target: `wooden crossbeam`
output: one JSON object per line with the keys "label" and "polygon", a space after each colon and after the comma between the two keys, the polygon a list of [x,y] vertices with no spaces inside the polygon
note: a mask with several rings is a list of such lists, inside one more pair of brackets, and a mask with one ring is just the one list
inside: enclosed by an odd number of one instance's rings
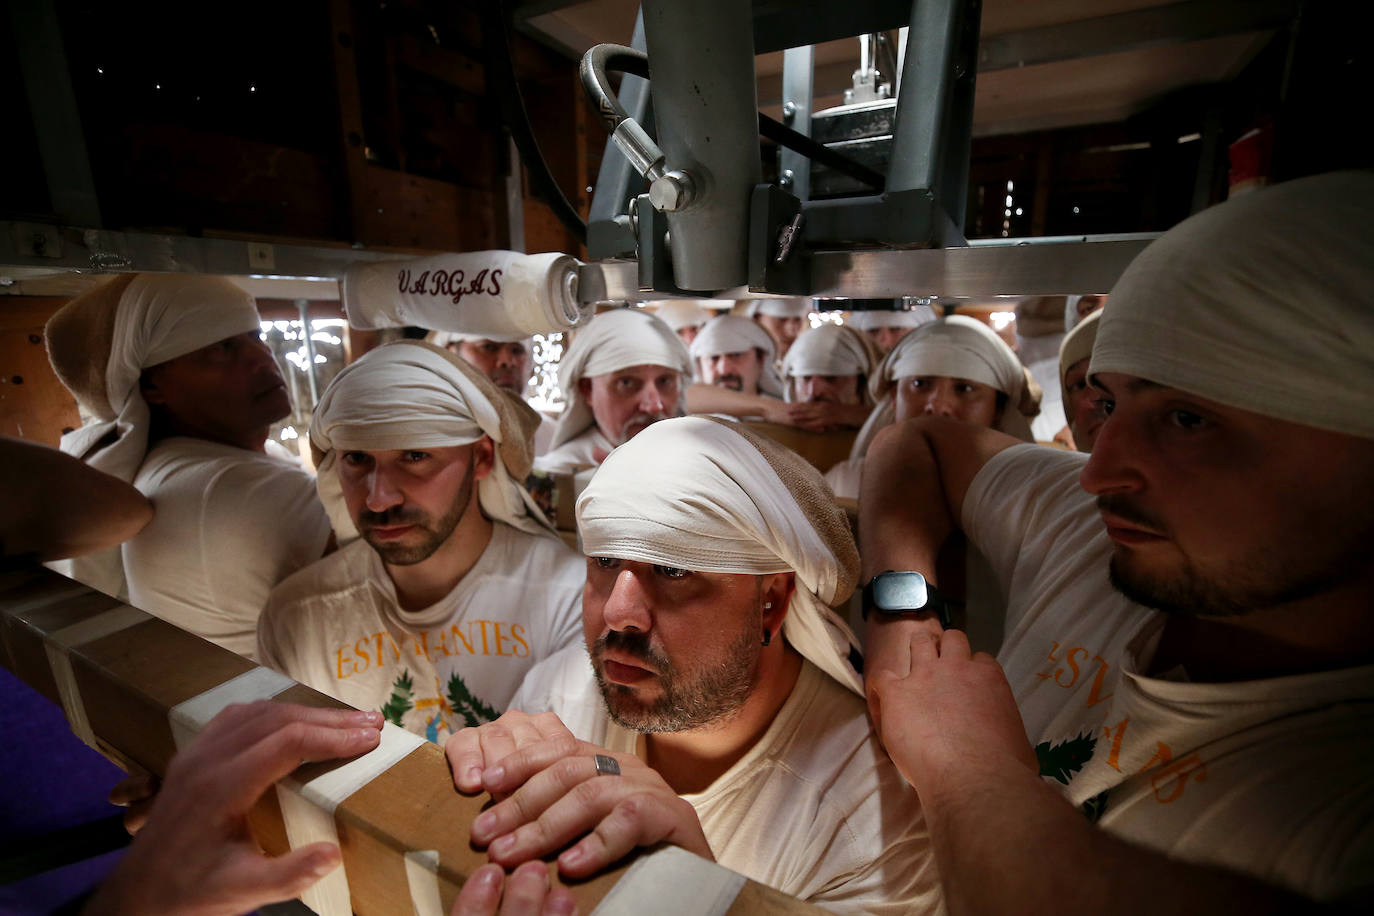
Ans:
{"label": "wooden crossbeam", "polygon": [[[37,566],[0,569],[0,664],[64,709],[75,735],[127,770],[135,766],[162,777],[173,754],[228,700],[264,698],[319,707],[349,707],[108,596]],[[305,902],[326,916],[402,916],[448,913],[465,878],[486,861],[485,854],[468,843],[469,827],[488,799],[456,793],[442,748],[388,725],[380,748],[353,761],[304,765],[261,799],[250,819],[255,838],[267,854],[280,854],[297,845],[336,833],[344,866],[306,893]],[[672,846],[631,856],[615,870],[569,885],[583,913],[614,914],[644,912],[742,916],[747,913],[806,914],[821,911]],[[350,785],[339,799],[322,801],[340,781]],[[559,883],[556,867],[550,863],[551,882]]]}

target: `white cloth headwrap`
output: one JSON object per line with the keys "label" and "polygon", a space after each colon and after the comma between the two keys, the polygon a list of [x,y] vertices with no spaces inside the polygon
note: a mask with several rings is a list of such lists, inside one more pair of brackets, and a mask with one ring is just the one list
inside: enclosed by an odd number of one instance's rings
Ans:
{"label": "white cloth headwrap", "polygon": [[523,333],[511,333],[507,334],[493,333],[469,333],[450,331],[430,331],[425,338],[426,342],[442,347],[448,347],[451,343],[467,342],[493,341],[499,343],[525,343],[528,349],[532,340],[531,335]]}
{"label": "white cloth headwrap", "polygon": [[500,414],[491,399],[498,396],[510,398],[503,408],[516,410],[525,406],[487,383],[486,391],[478,380],[482,376],[453,355],[418,341],[396,341],[374,349],[338,373],[321,397],[311,422],[310,439],[312,447],[320,457],[315,485],[340,541],[358,536],[345,504],[337,471],[338,453],[353,450],[399,450],[452,447],[470,444],[488,435],[496,446],[492,471],[477,484],[479,503],[485,515],[530,533],[549,534],[550,529],[522,486],[512,479],[502,456],[503,432]]}
{"label": "white cloth headwrap", "polygon": [[915,328],[935,320],[937,316],[929,305],[918,305],[909,310],[895,310],[879,309],[850,312],[845,320],[846,324],[862,331],[868,331],[890,327],[902,327]]}
{"label": "white cloth headwrap", "polygon": [[776,358],[775,345],[771,336],[751,319],[742,316],[726,314],[716,317],[705,325],[693,341],[689,351],[693,362],[723,354],[743,352],[752,349],[763,350],[762,364],[763,370],[759,379],[759,389],[764,393],[780,399],[783,395],[783,383],[774,365]]}
{"label": "white cloth headwrap", "polygon": [[1131,263],[1114,288],[1099,325],[1090,371],[1128,374],[1269,417],[1366,438],[1374,436],[1374,235],[1366,228],[1374,205],[1374,172],[1351,171],[1295,180],[1246,194],[1187,219],[1154,242]]}
{"label": "white cloth headwrap", "polygon": [[[109,353],[79,353],[91,362],[104,361],[103,392],[72,390],[97,420],[61,437],[60,450],[85,460],[91,467],[131,483],[146,456],[151,416],[138,384],[142,371],[238,334],[260,331],[260,318],[252,295],[225,278],[189,274],[138,275],[129,282],[116,302]],[[88,303],[98,312],[110,304],[100,301],[100,288],[65,305],[49,325],[50,351],[56,369],[65,382],[77,376],[64,372],[64,357],[70,357],[70,346],[55,337],[84,330],[82,325],[99,320],[94,313],[81,314]],[[113,595],[124,596],[126,588],[120,552],[117,548],[74,559],[63,571],[85,583]],[[108,437],[114,439],[109,445],[100,446]]]}
{"label": "white cloth headwrap", "polygon": [[1078,303],[1082,300],[1083,295],[1067,295],[1064,317],[1064,329],[1066,333],[1073,330],[1080,322],[1080,318],[1077,311]]}
{"label": "white cloth headwrap", "polygon": [[878,431],[895,420],[895,396],[893,390],[898,379],[911,376],[937,376],[966,379],[987,385],[1008,396],[996,428],[1026,442],[1034,442],[1029,421],[1039,410],[1039,390],[1028,391],[1027,373],[1013,350],[984,323],[964,316],[955,315],[941,318],[916,329],[904,337],[882,361],[870,381],[870,393],[880,402],[857,436],[851,457],[862,456]]}
{"label": "white cloth headwrap", "polygon": [[762,315],[785,318],[807,317],[812,309],[812,300],[808,298],[798,298],[776,299],[771,298],[752,300],[748,308],[748,317],[752,318]]}
{"label": "white cloth headwrap", "polygon": [[683,342],[665,323],[647,312],[638,309],[624,308],[601,313],[575,335],[559,366],[559,383],[568,404],[557,422],[549,452],[577,437],[596,423],[591,409],[578,390],[580,380],[643,365],[663,366],[688,377],[692,376],[692,361]]}
{"label": "white cloth headwrap", "polygon": [[1078,362],[1090,358],[1097,335],[1098,323],[1103,310],[1097,310],[1088,315],[1065,336],[1061,344],[1059,358],[1059,374],[1062,398],[1066,417],[1070,415],[1069,394],[1065,379],[1069,369]]}
{"label": "white cloth headwrap", "polygon": [[[860,330],[826,323],[814,328],[806,330],[794,341],[783,360],[782,371],[785,380],[787,401],[793,400],[795,393],[795,378],[803,376],[864,376],[865,380],[874,372],[876,351]],[[866,402],[868,394],[866,388],[861,394]]]}
{"label": "white cloth headwrap", "polygon": [[575,504],[583,553],[676,567],[693,571],[757,575],[795,571],[797,582],[782,633],[797,651],[839,682],[862,695],[862,683],[848,660],[855,636],[829,607],[845,600],[852,591],[858,572],[858,556],[843,516],[816,470],[780,448],[740,430],[737,425],[699,417],[684,417],[656,423],[608,456]]}
{"label": "white cloth headwrap", "polygon": [[685,327],[703,325],[712,318],[715,313],[713,309],[714,300],[680,299],[678,300],[667,300],[659,302],[654,314],[676,332]]}

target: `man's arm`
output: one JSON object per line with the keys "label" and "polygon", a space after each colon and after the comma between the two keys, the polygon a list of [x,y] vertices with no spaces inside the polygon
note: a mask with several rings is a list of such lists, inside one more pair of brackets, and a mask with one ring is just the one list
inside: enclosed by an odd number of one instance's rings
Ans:
{"label": "man's arm", "polygon": [[[997,431],[943,419],[919,419],[895,423],[878,433],[866,455],[860,495],[859,534],[862,564],[861,583],[886,570],[917,570],[936,586],[936,560],[942,546],[961,519],[965,496],[976,475],[993,456],[1019,441]],[[875,616],[867,622],[865,669],[867,679],[889,669],[906,671],[909,667],[908,648],[914,633],[940,628],[929,614],[918,618],[884,619]],[[886,727],[892,723],[882,715],[878,695],[869,687],[869,707],[881,736],[887,741]]]}
{"label": "man's arm", "polygon": [[686,393],[686,409],[691,414],[713,413],[739,417],[768,417],[771,410],[775,417],[784,404],[781,400],[761,394],[751,395],[714,385],[697,383],[689,386]]}
{"label": "man's arm", "polygon": [[884,714],[902,723],[884,735],[893,760],[917,791],[929,829],[950,913],[1051,912],[1064,915],[1246,912],[1290,912],[1311,905],[1283,891],[1222,870],[1184,864],[1111,837],[1093,826],[1041,777],[1009,686],[998,663],[985,653],[971,654],[966,638],[959,631],[923,631],[911,635],[904,670],[888,669],[870,676],[869,689],[878,695]]}
{"label": "man's arm", "polygon": [[0,549],[4,556],[34,555],[44,561],[82,555],[119,544],[137,534],[153,517],[152,504],[131,485],[92,468],[75,458],[47,446],[7,437],[0,437],[0,476],[13,483],[0,505]]}

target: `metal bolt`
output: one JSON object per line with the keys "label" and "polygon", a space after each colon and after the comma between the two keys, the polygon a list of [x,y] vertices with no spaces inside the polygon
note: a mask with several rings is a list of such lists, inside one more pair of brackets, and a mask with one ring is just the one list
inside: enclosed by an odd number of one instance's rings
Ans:
{"label": "metal bolt", "polygon": [[789,222],[782,227],[779,233],[777,253],[774,260],[775,264],[782,264],[788,259],[800,235],[805,215],[801,212],[797,212]]}
{"label": "metal bolt", "polygon": [[779,185],[782,189],[787,190],[793,186],[795,178],[793,169],[784,169],[779,179]]}
{"label": "metal bolt", "polygon": [[675,212],[689,207],[695,196],[695,183],[689,174],[680,170],[672,170],[652,181],[649,190],[650,203],[660,212]]}
{"label": "metal bolt", "polygon": [[787,101],[783,104],[782,111],[784,122],[789,123],[794,120],[798,109],[796,103],[792,101]]}

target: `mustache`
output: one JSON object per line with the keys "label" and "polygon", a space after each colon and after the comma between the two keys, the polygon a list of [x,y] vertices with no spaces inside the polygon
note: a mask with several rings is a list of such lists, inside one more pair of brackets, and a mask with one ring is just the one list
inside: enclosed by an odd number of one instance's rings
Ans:
{"label": "mustache", "polygon": [[422,513],[400,504],[379,513],[364,509],[360,511],[358,522],[358,528],[371,527],[393,527],[403,525],[411,525],[423,523],[425,519]]}
{"label": "mustache", "polygon": [[652,669],[661,674],[672,672],[672,664],[665,654],[653,647],[647,634],[630,631],[618,631],[612,630],[598,637],[594,644],[594,656],[600,658],[608,648],[621,654],[646,663],[645,667]]}
{"label": "mustache", "polygon": [[1113,515],[1123,520],[1140,526],[1154,533],[1162,535],[1167,533],[1167,528],[1161,521],[1137,506],[1122,494],[1104,494],[1097,498],[1096,503],[1099,510]]}

